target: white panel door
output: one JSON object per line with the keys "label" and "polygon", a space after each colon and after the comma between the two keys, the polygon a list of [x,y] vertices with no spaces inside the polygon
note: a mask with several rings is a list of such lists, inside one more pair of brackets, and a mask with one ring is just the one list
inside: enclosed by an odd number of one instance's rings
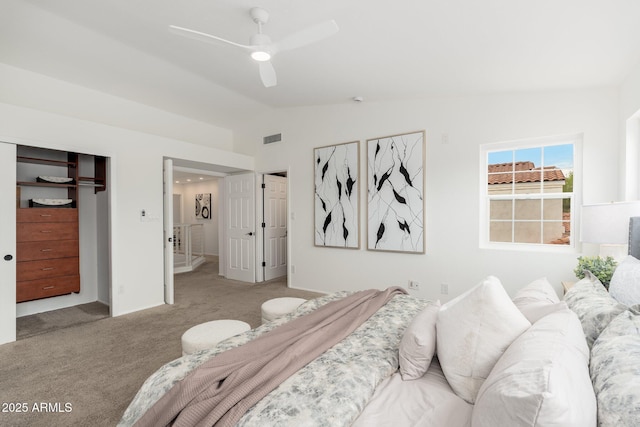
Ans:
{"label": "white panel door", "polygon": [[264,196],[264,259],[265,263],[264,276],[265,280],[269,280],[280,277],[285,276],[287,272],[287,178],[270,175],[264,175],[264,182],[265,186],[263,194]]}
{"label": "white panel door", "polygon": [[253,172],[245,174],[226,176],[224,180],[227,200],[226,211],[226,278],[254,283],[255,279],[255,176]]}
{"label": "white panel door", "polygon": [[15,341],[16,337],[16,218],[16,206],[14,201],[16,193],[16,145],[0,142],[0,193],[7,198],[0,205],[0,326],[0,344]]}
{"label": "white panel door", "polygon": [[172,159],[164,159],[163,170],[164,175],[163,180],[164,201],[163,205],[164,251],[164,296],[166,304],[174,304],[174,280],[173,237],[173,163]]}

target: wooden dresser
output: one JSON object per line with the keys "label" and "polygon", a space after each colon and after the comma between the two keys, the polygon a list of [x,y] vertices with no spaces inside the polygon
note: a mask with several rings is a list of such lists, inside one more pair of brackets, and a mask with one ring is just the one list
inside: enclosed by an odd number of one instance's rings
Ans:
{"label": "wooden dresser", "polygon": [[78,210],[74,208],[19,208],[16,213],[17,220],[16,283],[17,287],[16,296],[17,302],[21,302],[67,294],[80,291],[78,227]]}

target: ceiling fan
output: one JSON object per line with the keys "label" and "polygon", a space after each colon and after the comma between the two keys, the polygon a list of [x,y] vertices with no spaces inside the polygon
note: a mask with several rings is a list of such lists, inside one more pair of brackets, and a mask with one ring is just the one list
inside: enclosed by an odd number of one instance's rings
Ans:
{"label": "ceiling fan", "polygon": [[329,37],[338,32],[339,28],[334,20],[325,21],[292,34],[275,43],[271,41],[270,37],[262,32],[262,26],[268,22],[269,14],[265,9],[255,7],[249,10],[251,18],[258,25],[258,32],[252,36],[248,45],[237,43],[217,36],[186,28],[173,25],[169,26],[170,31],[182,36],[205,42],[214,43],[223,42],[251,52],[251,57],[259,63],[259,73],[264,87],[271,87],[277,85],[277,78],[275,70],[270,60],[277,53],[302,47]]}

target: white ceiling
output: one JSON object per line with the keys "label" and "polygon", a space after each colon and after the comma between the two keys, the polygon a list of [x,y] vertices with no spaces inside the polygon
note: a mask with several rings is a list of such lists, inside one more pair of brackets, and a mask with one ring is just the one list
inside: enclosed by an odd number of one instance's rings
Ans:
{"label": "white ceiling", "polygon": [[180,159],[173,159],[173,182],[177,184],[187,184],[215,180],[217,180],[227,175],[238,173],[246,172],[246,171],[235,168],[219,165],[205,163]]}
{"label": "white ceiling", "polygon": [[205,173],[196,173],[180,171],[173,169],[173,180],[174,184],[192,184],[200,182],[212,181],[220,179],[220,177],[216,176],[209,175]]}
{"label": "white ceiling", "polygon": [[[264,109],[349,102],[353,96],[362,96],[367,101],[430,96],[567,89],[619,85],[640,58],[640,1],[632,0],[381,0],[4,0],[0,17],[0,61],[216,125],[229,126]],[[247,12],[256,5],[269,10],[271,18],[263,30],[275,40],[324,20],[334,19],[340,28],[339,34],[315,44],[277,55],[272,62],[279,76],[277,87],[262,87],[256,65],[244,51],[224,44],[206,44],[177,36],[166,29],[171,24],[188,27],[246,44],[256,29]]]}

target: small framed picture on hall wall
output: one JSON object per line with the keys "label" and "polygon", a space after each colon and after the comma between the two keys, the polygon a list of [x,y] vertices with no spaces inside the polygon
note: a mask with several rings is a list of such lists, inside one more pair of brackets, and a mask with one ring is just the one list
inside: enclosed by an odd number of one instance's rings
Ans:
{"label": "small framed picture on hall wall", "polygon": [[356,249],[360,248],[359,218],[359,142],[353,142],[314,148],[314,246]]}
{"label": "small framed picture on hall wall", "polygon": [[424,206],[425,131],[419,131],[410,133],[377,138],[367,140],[367,250],[413,253],[421,254],[425,252],[424,225]]}
{"label": "small framed picture on hall wall", "polygon": [[195,195],[195,215],[196,219],[212,219],[211,211],[212,207],[212,202],[211,193],[200,193]]}

